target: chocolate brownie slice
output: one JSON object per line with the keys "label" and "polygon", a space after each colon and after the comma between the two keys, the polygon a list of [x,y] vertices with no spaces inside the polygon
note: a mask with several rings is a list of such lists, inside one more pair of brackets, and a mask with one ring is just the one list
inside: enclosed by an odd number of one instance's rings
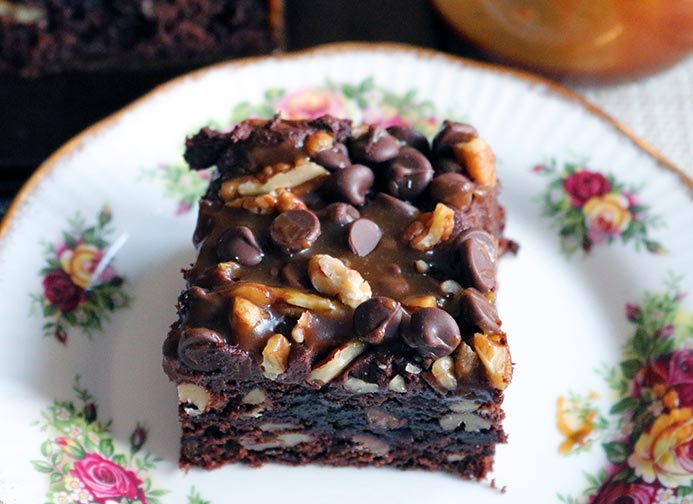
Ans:
{"label": "chocolate brownie slice", "polygon": [[194,170],[217,166],[207,193],[202,200],[194,241],[198,254],[195,264],[185,272],[188,287],[179,298],[179,320],[174,323],[163,347],[165,371],[178,388],[180,421],[182,426],[181,465],[214,468],[227,462],[390,466],[448,471],[465,478],[482,478],[492,466],[495,445],[507,439],[501,425],[503,392],[511,380],[512,365],[505,335],[495,307],[496,263],[507,242],[503,239],[504,211],[498,204],[493,152],[470,125],[446,122],[431,144],[420,133],[406,127],[353,127],[350,122],[327,116],[311,121],[247,120],[226,133],[204,129],[187,141],[186,159]]}
{"label": "chocolate brownie slice", "polygon": [[196,64],[213,61],[225,57],[266,53],[281,45],[283,35],[282,0],[189,0],[174,2],[167,0],[32,0],[16,1],[0,0],[0,73],[18,73],[28,77],[73,70],[93,70],[149,66]]}

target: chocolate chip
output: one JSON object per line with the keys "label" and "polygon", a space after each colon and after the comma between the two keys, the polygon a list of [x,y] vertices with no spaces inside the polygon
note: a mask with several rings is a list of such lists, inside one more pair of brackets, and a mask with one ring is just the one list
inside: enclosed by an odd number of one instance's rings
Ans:
{"label": "chocolate chip", "polygon": [[355,164],[333,173],[327,181],[325,185],[326,191],[334,198],[338,200],[345,201],[353,205],[364,205],[366,195],[372,186],[374,181],[374,175],[371,169],[363,165]]}
{"label": "chocolate chip", "polygon": [[316,215],[312,212],[308,210],[298,209],[294,209],[282,213],[275,218],[270,227],[270,238],[286,253],[294,253],[311,247],[317,239],[321,233],[320,222]]}
{"label": "chocolate chip", "polygon": [[399,141],[380,126],[370,126],[368,132],[355,140],[351,143],[350,148],[353,158],[359,162],[372,163],[377,163],[384,162],[395,157],[398,154],[400,146]]}
{"label": "chocolate chip", "polygon": [[396,197],[406,200],[412,200],[419,196],[426,188],[433,177],[434,172],[430,162],[425,156],[415,149],[408,147],[403,147],[400,152],[390,163],[387,173],[387,189],[390,194]]}
{"label": "chocolate chip", "polygon": [[451,354],[461,342],[461,333],[456,321],[450,314],[440,308],[423,308],[413,312],[409,325],[403,334],[405,341],[410,347],[414,348],[425,358],[440,358]]}
{"label": "chocolate chip", "polygon": [[368,219],[358,219],[351,224],[349,229],[348,242],[352,252],[357,255],[363,257],[371,253],[377,246],[382,236],[382,232],[379,226],[374,222]]}
{"label": "chocolate chip", "polygon": [[455,265],[464,285],[474,287],[482,292],[492,291],[496,284],[496,264],[498,253],[496,241],[492,235],[482,229],[476,229],[464,233],[457,238],[451,247],[451,264]]}
{"label": "chocolate chip", "polygon": [[319,152],[313,157],[315,162],[320,165],[331,171],[336,171],[345,168],[351,164],[346,147],[342,144],[337,144],[331,148]]}
{"label": "chocolate chip", "polygon": [[386,296],[394,298],[401,298],[410,292],[411,287],[405,278],[401,275],[391,274],[393,275],[381,275],[369,281],[371,285],[374,294]]}
{"label": "chocolate chip", "polygon": [[360,218],[360,212],[353,206],[349,204],[341,202],[328,204],[321,212],[321,216],[328,221],[341,225],[346,225]]}
{"label": "chocolate chip", "polygon": [[225,343],[224,339],[218,332],[204,328],[188,328],[183,331],[179,340],[178,347],[178,354],[181,361],[190,368],[195,370],[208,372],[216,370],[222,367],[227,359],[225,354],[220,351]]}
{"label": "chocolate chip", "polygon": [[475,331],[480,331],[487,334],[497,332],[500,330],[501,323],[495,306],[480,292],[474,288],[467,288],[460,294],[461,310],[459,319],[460,325],[464,330]]}
{"label": "chocolate chip", "polygon": [[393,339],[398,333],[403,312],[400,303],[390,298],[384,297],[374,297],[358,305],[354,313],[353,318],[354,329],[357,336],[373,344],[378,344]]}
{"label": "chocolate chip", "polygon": [[434,169],[436,173],[465,173],[465,168],[460,164],[454,160],[445,158],[436,160]]}
{"label": "chocolate chip", "polygon": [[435,136],[432,143],[432,149],[434,153],[441,157],[451,157],[454,155],[452,149],[455,144],[463,142],[468,142],[478,136],[478,132],[473,126],[463,123],[445,121],[441,130]]}
{"label": "chocolate chip", "polygon": [[460,210],[466,210],[472,202],[474,190],[474,184],[466,177],[458,173],[444,173],[434,178],[431,184],[431,195],[435,200]]}
{"label": "chocolate chip", "polygon": [[280,274],[281,278],[285,285],[291,287],[307,289],[311,289],[312,285],[309,278],[307,268],[307,261],[303,260],[294,260],[281,267]]}
{"label": "chocolate chip", "polygon": [[200,287],[196,286],[190,289],[185,296],[183,303],[185,307],[184,312],[185,316],[184,320],[187,326],[197,326],[201,324],[212,324],[212,329],[217,329],[216,325],[220,322],[226,320],[228,309],[228,298],[218,293],[211,291],[209,292]]}
{"label": "chocolate chip", "polygon": [[430,148],[427,138],[419,131],[413,128],[405,126],[391,126],[387,128],[388,133],[389,133],[400,141],[400,143],[416,149],[424,153],[429,152]]}
{"label": "chocolate chip", "polygon": [[257,242],[252,230],[246,226],[237,226],[223,233],[217,242],[216,252],[218,257],[221,262],[234,261],[240,264],[251,266],[256,265],[262,261],[263,257],[263,251]]}
{"label": "chocolate chip", "polygon": [[375,201],[387,207],[387,212],[391,211],[397,214],[409,217],[416,217],[420,212],[418,208],[411,204],[389,195],[385,193],[378,193],[376,196]]}

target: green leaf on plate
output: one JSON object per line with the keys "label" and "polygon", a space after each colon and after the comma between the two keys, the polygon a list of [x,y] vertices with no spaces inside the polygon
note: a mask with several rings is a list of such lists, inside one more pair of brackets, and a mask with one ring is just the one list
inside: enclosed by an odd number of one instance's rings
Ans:
{"label": "green leaf on plate", "polygon": [[631,359],[625,361],[621,363],[621,369],[623,374],[626,379],[630,379],[634,378],[642,366],[642,362],[638,359]]}
{"label": "green leaf on plate", "polygon": [[107,438],[100,440],[99,446],[99,450],[103,455],[107,457],[111,457],[113,455],[114,449],[113,443],[111,439]]}
{"label": "green leaf on plate", "polygon": [[614,405],[612,407],[610,410],[610,414],[619,414],[630,411],[634,410],[639,404],[639,400],[637,398],[629,397],[625,397]]}
{"label": "green leaf on plate", "polygon": [[630,454],[630,450],[629,446],[625,443],[619,442],[609,442],[602,444],[607,456],[607,459],[613,464],[617,465],[625,461]]}
{"label": "green leaf on plate", "polygon": [[53,466],[44,461],[31,461],[32,466],[39,472],[48,474],[53,472]]}

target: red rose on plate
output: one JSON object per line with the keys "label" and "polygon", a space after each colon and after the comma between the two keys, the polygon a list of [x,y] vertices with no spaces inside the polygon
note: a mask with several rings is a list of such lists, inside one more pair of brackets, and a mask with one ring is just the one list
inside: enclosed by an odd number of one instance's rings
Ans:
{"label": "red rose on plate", "polygon": [[638,394],[641,387],[658,388],[662,389],[660,393],[673,389],[677,394],[680,408],[693,406],[693,351],[686,349],[681,349],[658,359],[638,374],[635,379],[635,389]]}
{"label": "red rose on plate", "polygon": [[593,504],[650,504],[655,502],[657,487],[648,485],[616,483],[610,481],[604,484],[595,498],[590,502]]}
{"label": "red rose on plate", "polygon": [[46,299],[60,311],[66,313],[73,310],[86,298],[84,290],[73,283],[69,275],[63,269],[57,269],[49,272],[43,280],[44,295]]}
{"label": "red rose on plate", "polygon": [[132,472],[95,453],[87,453],[85,457],[75,462],[74,467],[69,474],[78,479],[92,495],[96,502],[103,503],[110,501],[120,502],[121,498],[132,499],[139,499],[143,504],[147,502],[144,493],[140,487],[142,481]]}
{"label": "red rose on plate", "polygon": [[564,191],[569,195],[571,204],[576,207],[581,207],[591,198],[597,196],[602,196],[609,193],[611,189],[610,183],[605,176],[599,173],[586,170],[581,170],[569,176],[563,182]]}

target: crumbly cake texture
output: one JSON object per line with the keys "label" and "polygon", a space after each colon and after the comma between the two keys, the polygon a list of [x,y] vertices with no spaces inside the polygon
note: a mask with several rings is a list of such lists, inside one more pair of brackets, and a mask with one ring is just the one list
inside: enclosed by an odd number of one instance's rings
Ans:
{"label": "crumbly cake texture", "polygon": [[182,432],[181,465],[213,468],[229,462],[346,465],[388,466],[447,471],[468,479],[482,479],[492,467],[495,445],[506,441],[501,404],[513,370],[510,354],[495,306],[496,266],[499,255],[512,245],[503,238],[504,211],[498,204],[493,152],[472,126],[446,121],[431,144],[420,133],[405,127],[353,127],[349,121],[326,116],[311,121],[247,120],[226,133],[204,129],[187,140],[185,157],[193,170],[216,166],[207,194],[202,199],[193,240],[199,256],[184,274],[188,284],[178,301],[179,320],[173,324],[163,347],[165,372],[177,385]]}
{"label": "crumbly cake texture", "polygon": [[278,47],[282,40],[282,0],[189,0],[174,2],[167,0],[28,0],[16,1],[0,0],[0,73],[19,74],[32,77],[65,71],[115,69],[149,66],[200,64],[226,57],[266,53]]}

